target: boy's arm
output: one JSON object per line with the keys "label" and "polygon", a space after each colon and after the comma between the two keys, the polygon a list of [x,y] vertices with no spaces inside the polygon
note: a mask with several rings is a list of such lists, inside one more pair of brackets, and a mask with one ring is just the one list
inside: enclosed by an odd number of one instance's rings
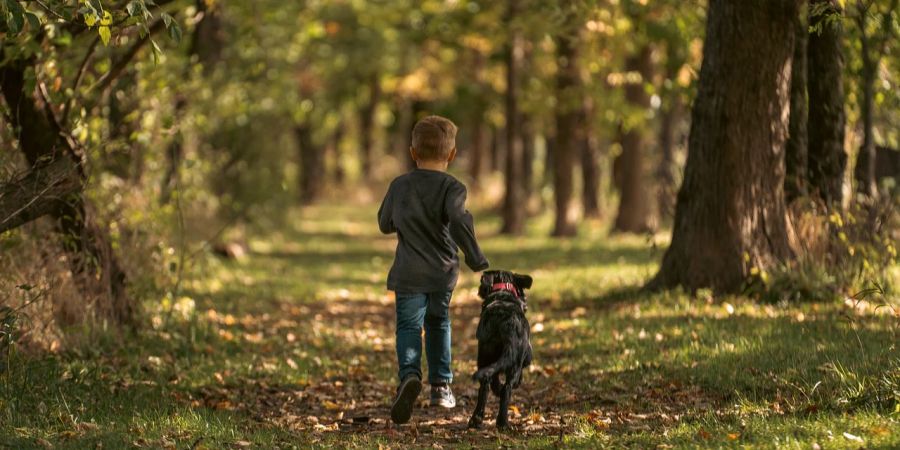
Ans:
{"label": "boy's arm", "polygon": [[461,183],[455,183],[448,191],[445,201],[445,212],[448,218],[451,237],[462,250],[465,255],[465,263],[475,272],[483,271],[489,267],[489,263],[479,247],[475,236],[473,218],[465,206],[467,194],[465,186]]}
{"label": "boy's arm", "polygon": [[385,234],[393,233],[397,231],[392,221],[393,203],[392,189],[393,185],[390,186],[378,212],[378,220],[380,231]]}

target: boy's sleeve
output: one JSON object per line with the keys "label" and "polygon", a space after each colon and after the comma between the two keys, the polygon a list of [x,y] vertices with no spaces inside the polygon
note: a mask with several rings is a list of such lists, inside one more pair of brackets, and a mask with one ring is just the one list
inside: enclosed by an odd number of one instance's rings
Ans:
{"label": "boy's sleeve", "polygon": [[450,235],[465,255],[465,263],[475,272],[483,271],[489,267],[489,263],[480,248],[475,237],[473,217],[465,207],[467,192],[465,186],[461,183],[454,183],[448,191],[445,201],[445,213],[448,218]]}
{"label": "boy's sleeve", "polygon": [[380,231],[385,234],[393,233],[397,231],[393,223],[392,217],[393,209],[393,183],[389,188],[378,212],[378,220]]}

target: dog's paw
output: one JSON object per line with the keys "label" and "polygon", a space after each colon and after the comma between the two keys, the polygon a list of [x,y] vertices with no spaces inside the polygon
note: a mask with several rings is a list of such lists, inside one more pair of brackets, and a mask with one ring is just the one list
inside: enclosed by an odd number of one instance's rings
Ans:
{"label": "dog's paw", "polygon": [[482,426],[483,420],[482,418],[474,417],[475,416],[471,417],[468,423],[468,428],[471,429],[480,429]]}

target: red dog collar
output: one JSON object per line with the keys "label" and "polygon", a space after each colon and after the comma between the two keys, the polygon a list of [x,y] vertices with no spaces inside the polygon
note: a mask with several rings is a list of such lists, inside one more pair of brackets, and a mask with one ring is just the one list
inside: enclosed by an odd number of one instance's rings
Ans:
{"label": "red dog collar", "polygon": [[513,283],[505,282],[503,283],[494,283],[492,286],[492,292],[503,290],[510,292],[518,298],[519,297],[519,293],[517,289]]}

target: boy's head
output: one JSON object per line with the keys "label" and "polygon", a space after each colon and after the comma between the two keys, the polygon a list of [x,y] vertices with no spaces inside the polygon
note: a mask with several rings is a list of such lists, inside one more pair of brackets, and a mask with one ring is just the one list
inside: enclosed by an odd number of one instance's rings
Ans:
{"label": "boy's head", "polygon": [[419,120],[415,125],[412,131],[412,141],[411,152],[414,159],[418,162],[449,162],[455,157],[456,151],[455,141],[457,132],[457,126],[447,118],[435,115],[431,115]]}

